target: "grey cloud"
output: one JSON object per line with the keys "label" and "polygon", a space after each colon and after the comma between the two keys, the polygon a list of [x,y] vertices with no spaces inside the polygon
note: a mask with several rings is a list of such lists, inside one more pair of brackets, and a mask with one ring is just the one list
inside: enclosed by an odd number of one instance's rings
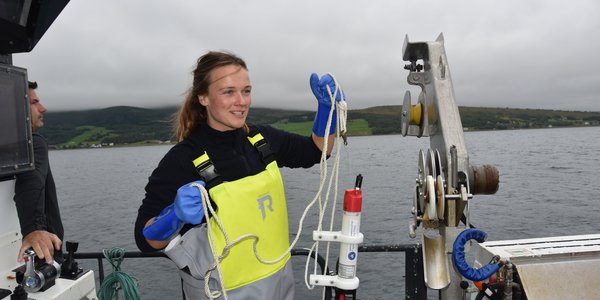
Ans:
{"label": "grey cloud", "polygon": [[310,72],[332,72],[346,91],[351,109],[382,105],[401,104],[404,90],[408,89],[401,50],[405,34],[413,41],[433,40],[443,32],[458,105],[474,106],[533,108],[600,111],[599,42],[594,31],[600,28],[600,4],[592,0],[567,3],[560,1],[392,1],[347,1],[343,0],[325,1],[209,1],[108,0],[104,1],[71,1],[32,52],[13,55],[14,64],[28,69],[30,78],[40,82],[40,95],[51,110],[70,110],[124,105],[151,107],[178,104],[191,81],[190,73],[198,56],[212,49],[229,50],[243,57],[249,65],[255,106],[315,110],[315,105],[307,82]]}

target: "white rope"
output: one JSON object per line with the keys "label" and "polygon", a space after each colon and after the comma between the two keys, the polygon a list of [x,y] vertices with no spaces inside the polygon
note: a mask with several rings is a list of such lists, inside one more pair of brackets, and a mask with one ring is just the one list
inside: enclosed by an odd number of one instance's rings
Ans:
{"label": "white rope", "polygon": [[[318,200],[319,204],[319,219],[317,227],[320,231],[322,228],[323,217],[326,211],[329,199],[329,195],[332,185],[334,186],[334,207],[331,212],[330,230],[333,229],[338,186],[341,143],[337,141],[336,145],[332,176],[330,177],[324,204],[321,200],[322,191],[327,178],[327,153],[329,138],[324,136],[324,142],[320,162],[320,178],[318,191],[313,199],[306,207],[299,221],[298,228],[295,238],[286,251],[278,258],[271,260],[265,260],[261,258],[257,250],[257,245],[260,238],[254,234],[249,234],[243,235],[230,242],[227,234],[215,211],[210,202],[208,193],[204,186],[193,182],[190,186],[196,187],[200,190],[202,197],[202,202],[204,209],[205,219],[209,220],[209,211],[223,235],[225,241],[225,245],[220,256],[217,252],[215,245],[211,222],[207,221],[207,230],[211,243],[211,251],[215,259],[212,266],[205,272],[205,294],[210,299],[216,299],[222,296],[226,300],[227,298],[221,273],[220,264],[223,259],[229,254],[231,247],[247,239],[254,239],[253,248],[255,256],[261,263],[268,264],[273,264],[278,262],[285,258],[292,250],[300,238],[305,218],[312,207]],[[344,136],[345,141],[347,110],[347,104],[343,93],[341,87],[332,74],[327,73],[333,78],[336,88],[333,92],[327,85],[327,88],[332,105],[330,109],[328,119],[326,125],[325,132],[330,132],[334,108],[337,113],[337,125],[335,139],[339,141],[340,135]],[[221,287],[221,291],[211,291],[209,285],[210,276],[214,270],[217,270]],[[318,249],[319,243],[317,240],[310,249],[305,270],[305,284],[310,289],[315,288],[307,283],[307,272],[310,259],[313,249],[316,249],[316,257],[318,257]],[[329,241],[327,244],[326,267],[329,257]],[[317,265],[315,262],[315,267],[314,274],[317,274]],[[340,93],[340,101],[334,101]]]}
{"label": "white rope", "polygon": [[[305,216],[309,209],[318,198],[319,206],[319,220],[317,226],[317,230],[322,230],[322,224],[328,205],[330,192],[333,184],[334,190],[333,204],[331,211],[330,231],[333,229],[338,187],[339,177],[339,169],[341,153],[341,143],[339,142],[340,134],[344,137],[347,130],[346,126],[347,112],[347,104],[345,100],[345,95],[341,92],[342,88],[333,75],[328,73],[333,78],[336,88],[333,92],[327,87],[330,98],[333,104],[331,108],[326,126],[325,132],[328,132],[332,121],[333,110],[336,109],[337,117],[336,140],[338,140],[336,144],[335,154],[332,173],[329,182],[324,202],[321,201],[322,188],[327,179],[327,156],[326,152],[328,139],[326,137],[320,163],[320,180],[319,189],[314,199],[304,212],[303,217]],[[305,268],[305,284],[310,291],[315,287],[309,284],[308,279],[308,269],[310,258],[314,250],[317,258],[319,254],[319,241],[316,241],[311,248],[307,257],[307,262]],[[327,242],[325,260],[325,269],[322,270],[325,275],[329,259],[330,242]],[[317,264],[315,259],[313,274],[318,274],[317,269]],[[340,92],[340,101],[334,101]],[[301,228],[301,223],[298,227]]]}
{"label": "white rope", "polygon": [[[227,295],[224,288],[224,283],[221,274],[220,263],[224,257],[228,254],[229,250],[227,246],[223,249],[222,254],[218,256],[215,246],[214,237],[211,233],[211,223],[209,220],[209,210],[213,216],[218,226],[223,233],[226,242],[227,244],[229,239],[224,229],[222,224],[218,218],[210,201],[208,201],[209,195],[204,186],[194,182],[189,185],[199,189],[202,197],[202,204],[204,208],[204,214],[207,226],[207,230],[210,242],[211,251],[215,259],[212,266],[205,272],[204,281],[204,287],[205,295],[210,299],[216,299],[222,296],[226,300],[227,300]],[[216,269],[217,269],[219,276],[219,280],[221,287],[221,291],[211,291],[209,285],[211,273]]]}

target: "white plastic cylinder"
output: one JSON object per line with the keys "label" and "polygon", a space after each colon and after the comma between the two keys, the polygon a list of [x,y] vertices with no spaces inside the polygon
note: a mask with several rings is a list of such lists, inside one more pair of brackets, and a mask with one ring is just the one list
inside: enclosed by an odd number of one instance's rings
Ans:
{"label": "white plastic cylinder", "polygon": [[[348,236],[355,237],[360,235],[360,223],[362,200],[362,192],[358,189],[346,190],[344,201],[344,210],[342,220],[341,234]],[[349,279],[356,277],[356,269],[358,254],[358,244],[352,243],[344,243],[340,243],[340,248],[338,268],[338,277]]]}

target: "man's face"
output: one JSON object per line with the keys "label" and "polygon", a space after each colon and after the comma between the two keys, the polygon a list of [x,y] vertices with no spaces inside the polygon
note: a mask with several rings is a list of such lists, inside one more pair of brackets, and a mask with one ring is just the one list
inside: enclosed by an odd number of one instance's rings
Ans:
{"label": "man's face", "polygon": [[29,89],[29,94],[31,115],[31,119],[32,131],[35,132],[40,129],[44,125],[43,114],[46,110],[45,106],[41,103],[39,97],[34,89]]}

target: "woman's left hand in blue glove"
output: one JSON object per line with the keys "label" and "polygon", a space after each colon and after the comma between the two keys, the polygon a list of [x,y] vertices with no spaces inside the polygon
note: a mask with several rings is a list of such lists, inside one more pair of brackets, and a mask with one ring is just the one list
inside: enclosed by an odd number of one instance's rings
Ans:
{"label": "woman's left hand in blue glove", "polygon": [[[326,74],[319,79],[319,77],[316,73],[312,73],[310,77],[310,83],[311,89],[318,102],[318,107],[313,126],[313,133],[320,137],[324,137],[327,123],[332,104],[331,98],[334,96],[336,101],[340,101],[345,98],[342,90],[336,91],[336,86],[335,81],[330,74]],[[332,121],[330,126],[329,135],[333,134],[336,129],[337,114],[334,108],[332,117]]]}

